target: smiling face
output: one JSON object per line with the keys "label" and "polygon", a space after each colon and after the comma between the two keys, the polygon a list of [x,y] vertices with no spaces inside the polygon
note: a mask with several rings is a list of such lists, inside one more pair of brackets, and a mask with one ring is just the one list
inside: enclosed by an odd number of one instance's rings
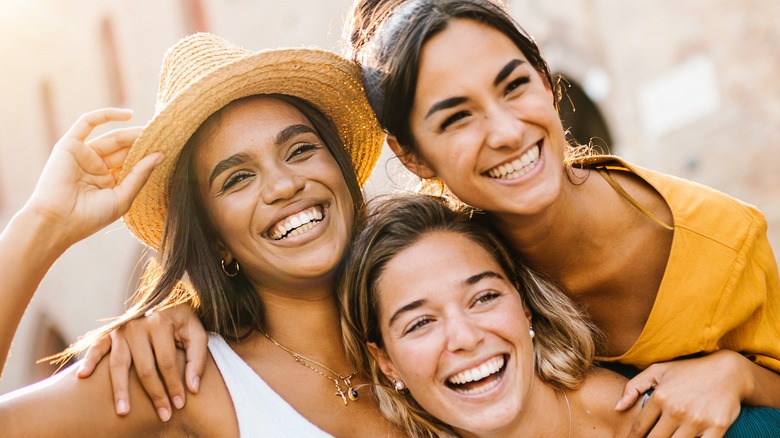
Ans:
{"label": "smiling face", "polygon": [[388,261],[377,283],[376,292],[379,299],[379,323],[384,349],[368,344],[383,372],[391,379],[405,382],[413,398],[429,413],[463,433],[482,433],[506,431],[518,422],[533,386],[542,387],[534,371],[533,348],[529,331],[528,314],[517,291],[500,266],[483,247],[459,233],[448,231],[436,231],[428,233]]}
{"label": "smiling face", "polygon": [[[492,27],[467,19],[456,19],[448,23],[446,28],[429,39],[422,48],[415,98],[409,119],[415,150],[402,158],[411,169],[423,177],[438,176],[457,197],[468,204],[496,214],[533,214],[542,210],[558,195],[561,186],[565,138],[550,88],[516,45],[504,34]],[[403,155],[401,148],[396,145],[395,152]],[[393,137],[387,141],[393,146]]]}
{"label": "smiling face", "polygon": [[332,280],[333,272],[346,250],[354,217],[354,204],[344,178],[335,160],[307,118],[292,105],[279,99],[259,96],[233,102],[221,111],[219,117],[210,119],[201,134],[194,161],[195,173],[199,175],[198,190],[209,219],[219,237],[221,256],[240,261],[241,272],[259,289],[289,288],[291,284],[319,283]]}

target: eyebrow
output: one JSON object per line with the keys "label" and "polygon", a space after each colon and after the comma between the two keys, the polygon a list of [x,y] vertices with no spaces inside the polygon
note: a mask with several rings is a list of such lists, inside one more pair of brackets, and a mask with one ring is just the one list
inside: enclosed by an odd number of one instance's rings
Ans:
{"label": "eyebrow", "polygon": [[505,280],[505,276],[495,272],[491,271],[486,271],[472,276],[463,281],[463,285],[473,285],[479,282],[484,279],[489,278],[501,280]]}
{"label": "eyebrow", "polygon": [[[390,319],[389,318],[388,326],[392,326],[393,324],[403,313],[414,310],[426,304],[427,300],[422,299],[414,301],[403,306],[394,312]],[[471,276],[465,279],[461,284],[468,285],[473,285],[484,279],[488,278],[504,280],[505,276],[492,271],[487,271]]]}
{"label": "eyebrow", "polygon": [[280,145],[286,142],[297,135],[305,133],[311,133],[316,135],[316,131],[312,127],[302,124],[294,124],[285,128],[277,134],[275,141],[275,145]]}
{"label": "eyebrow", "polygon": [[514,59],[506,64],[497,75],[493,82],[493,86],[497,86],[509,76],[516,68],[525,63],[525,61],[518,59]]}
{"label": "eyebrow", "polygon": [[396,320],[404,313],[418,308],[424,305],[428,301],[423,299],[421,300],[417,300],[405,305],[393,313],[388,323],[388,326],[392,326],[395,320]]}
{"label": "eyebrow", "polygon": [[[437,102],[431,106],[424,117],[425,120],[434,113],[438,111],[454,107],[466,101],[466,97],[451,97]],[[525,63],[525,61],[518,59],[513,59],[500,70],[493,82],[494,87],[499,85],[503,81],[519,66]]]}
{"label": "eyebrow", "polygon": [[466,101],[466,97],[451,97],[437,102],[430,107],[428,111],[424,117],[426,119],[433,114],[438,111],[454,107]]}
{"label": "eyebrow", "polygon": [[[252,154],[244,152],[240,152],[220,161],[214,168],[209,178],[209,187],[211,187],[214,181],[221,173],[234,166],[239,165],[248,161],[252,158]],[[274,145],[278,146],[286,142],[297,135],[304,133],[311,133],[316,135],[316,131],[312,127],[302,124],[294,124],[288,126],[280,131],[277,135],[274,141]]]}
{"label": "eyebrow", "polygon": [[209,187],[210,189],[213,183],[217,176],[218,176],[225,171],[230,168],[239,165],[248,161],[252,158],[251,154],[244,152],[240,152],[220,161],[214,168],[209,177]]}

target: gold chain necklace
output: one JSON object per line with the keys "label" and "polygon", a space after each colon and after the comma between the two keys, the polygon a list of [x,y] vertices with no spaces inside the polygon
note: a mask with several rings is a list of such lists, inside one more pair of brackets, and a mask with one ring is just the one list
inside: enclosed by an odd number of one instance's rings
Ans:
{"label": "gold chain necklace", "polygon": [[571,407],[568,397],[564,389],[563,388],[559,388],[563,394],[563,395],[568,413],[568,438],[571,438],[572,431],[573,419]]}
{"label": "gold chain necklace", "polygon": [[[340,396],[346,407],[349,401],[358,401],[359,397],[356,387],[352,387],[351,380],[358,373],[357,368],[347,375],[343,376],[326,366],[316,361],[291,350],[270,337],[267,333],[263,332],[264,336],[269,339],[272,343],[292,356],[296,362],[308,368],[334,383],[336,388],[335,396]],[[309,364],[313,364],[332,374],[334,377],[329,376]],[[346,393],[342,386],[342,382],[346,388]]]}

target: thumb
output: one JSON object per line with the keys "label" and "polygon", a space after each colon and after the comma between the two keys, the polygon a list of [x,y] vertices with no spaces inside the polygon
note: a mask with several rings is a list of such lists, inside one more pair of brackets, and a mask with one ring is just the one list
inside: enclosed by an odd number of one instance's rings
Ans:
{"label": "thumb", "polygon": [[654,376],[650,374],[649,369],[640,373],[626,383],[625,387],[620,399],[617,403],[614,408],[617,411],[624,411],[634,405],[641,395],[653,388],[657,385],[657,381]]}
{"label": "thumb", "polygon": [[130,208],[133,201],[147,181],[153,171],[165,158],[161,152],[156,152],[145,157],[136,164],[120,184],[116,186],[114,190],[118,200],[118,206],[120,215],[126,213]]}

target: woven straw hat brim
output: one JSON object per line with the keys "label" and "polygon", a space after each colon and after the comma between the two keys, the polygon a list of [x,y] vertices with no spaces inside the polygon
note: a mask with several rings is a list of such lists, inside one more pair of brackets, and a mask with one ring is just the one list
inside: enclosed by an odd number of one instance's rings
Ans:
{"label": "woven straw hat brim", "polygon": [[183,147],[201,124],[211,115],[232,101],[256,94],[281,94],[295,96],[311,103],[333,122],[352,160],[360,186],[364,184],[379,158],[384,140],[384,135],[365,96],[358,67],[333,53],[317,49],[278,49],[252,53],[219,67],[200,77],[173,97],[144,128],[129,152],[120,176],[120,182],[139,160],[151,153],[159,151],[165,153],[165,159],[155,170],[124,218],[125,225],[139,240],[158,250],[168,209],[168,188],[170,176]]}

